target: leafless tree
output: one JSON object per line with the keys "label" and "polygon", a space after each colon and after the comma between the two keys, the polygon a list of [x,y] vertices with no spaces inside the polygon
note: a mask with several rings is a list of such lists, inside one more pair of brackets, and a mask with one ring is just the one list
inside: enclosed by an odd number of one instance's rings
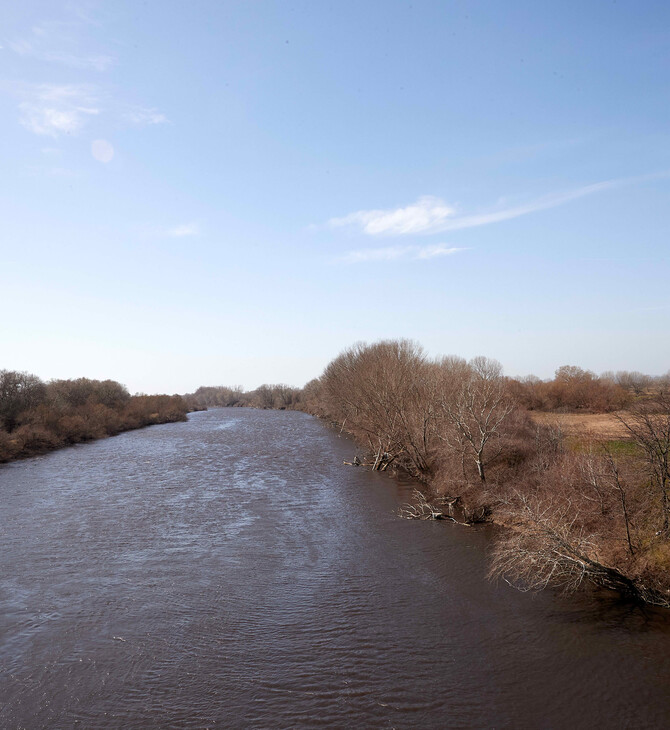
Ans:
{"label": "leafless tree", "polygon": [[36,376],[28,373],[5,370],[0,370],[0,426],[10,432],[16,427],[21,413],[35,407],[45,398],[46,388],[43,382]]}
{"label": "leafless tree", "polygon": [[[608,443],[592,445],[585,453],[575,457],[578,461],[578,466],[584,488],[583,495],[585,499],[598,502],[600,517],[607,518],[613,510],[615,503],[619,505],[626,535],[626,540],[630,556],[635,553],[631,531],[632,525],[628,495],[629,488],[619,463]],[[589,497],[590,492],[595,494],[595,498]]]}
{"label": "leafless tree", "polygon": [[460,381],[453,386],[449,383],[442,395],[440,405],[442,418],[447,427],[438,430],[438,436],[451,446],[463,449],[463,453],[469,453],[474,460],[479,478],[482,483],[486,482],[486,466],[501,452],[492,445],[499,440],[502,425],[514,408],[508,393],[506,383],[502,373],[502,367],[498,361],[483,357],[476,357],[468,363],[468,369],[460,372]]}
{"label": "leafless tree", "polygon": [[253,396],[261,409],[272,409],[275,404],[275,394],[272,387],[267,384],[263,384],[256,389],[253,393]]}
{"label": "leafless tree", "polygon": [[609,473],[611,485],[618,495],[621,507],[625,528],[628,548],[630,555],[634,555],[635,551],[631,535],[631,524],[630,511],[628,503],[627,489],[623,480],[619,466],[610,448],[607,445],[603,447],[606,461],[609,468]]}
{"label": "leafless tree", "polygon": [[614,376],[614,382],[637,395],[641,395],[646,389],[652,385],[653,381],[652,377],[637,371],[618,371]]}
{"label": "leafless tree", "polygon": [[405,340],[390,340],[371,344],[359,343],[341,354],[327,367],[320,381],[321,394],[326,410],[336,422],[367,444],[372,454],[373,469],[384,470],[393,464],[401,464],[421,479],[430,469],[429,425],[435,400],[427,396],[426,388],[431,381],[427,376],[429,367],[423,350],[413,342]]}
{"label": "leafless tree", "polygon": [[626,429],[640,449],[647,468],[650,482],[660,498],[662,518],[661,532],[667,536],[670,524],[670,504],[668,492],[670,488],[670,393],[662,389],[650,399],[640,402],[626,414],[620,414],[616,417]]}

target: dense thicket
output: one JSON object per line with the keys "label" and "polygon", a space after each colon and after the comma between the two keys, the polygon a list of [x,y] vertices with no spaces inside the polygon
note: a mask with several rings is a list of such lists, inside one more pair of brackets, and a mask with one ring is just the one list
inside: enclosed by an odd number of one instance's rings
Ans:
{"label": "dense thicket", "polygon": [[111,435],[152,424],[186,420],[187,407],[185,401],[179,396],[158,395],[154,396],[141,395],[131,396],[123,385],[111,380],[100,381],[83,378],[72,380],[55,380],[45,383],[35,376],[28,373],[0,370],[0,462],[41,453],[64,446]]}
{"label": "dense thicket", "polygon": [[[352,460],[378,470],[401,468],[424,483],[424,494],[453,509],[460,504],[460,519],[469,522],[492,518],[506,525],[495,550],[492,572],[529,589],[551,584],[573,589],[586,580],[625,591],[650,602],[670,606],[670,398],[667,378],[652,379],[633,374],[597,376],[575,367],[560,367],[552,381],[507,379],[497,361],[482,357],[468,361],[455,357],[430,360],[417,344],[403,340],[354,345],[331,362],[321,377],[307,384],[300,397],[299,406],[349,432],[366,452]],[[615,441],[566,439],[561,433],[531,420],[530,409],[601,412],[624,408],[617,416],[629,438]],[[443,515],[442,511],[429,505],[410,514]]]}

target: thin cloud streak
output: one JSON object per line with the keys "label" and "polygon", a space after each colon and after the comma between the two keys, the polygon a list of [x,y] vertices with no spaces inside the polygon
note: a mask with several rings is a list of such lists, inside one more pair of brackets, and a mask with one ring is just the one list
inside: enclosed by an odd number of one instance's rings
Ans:
{"label": "thin cloud streak", "polygon": [[645,175],[609,180],[585,186],[566,192],[548,195],[523,205],[460,217],[455,215],[455,209],[440,199],[432,196],[421,197],[415,204],[393,210],[378,210],[358,211],[341,218],[330,219],[327,224],[332,227],[357,226],[364,234],[395,236],[410,234],[431,234],[482,226],[516,218],[536,212],[560,206],[572,201],[608,190],[636,184],[652,180],[670,177],[670,170]]}
{"label": "thin cloud streak", "polygon": [[364,249],[350,252],[341,257],[336,261],[349,264],[385,261],[408,260],[426,260],[451,255],[468,249],[456,247],[448,247],[445,243],[427,246],[396,246],[381,248]]}
{"label": "thin cloud streak", "polygon": [[107,70],[115,61],[112,57],[104,55],[80,56],[65,52],[41,52],[33,48],[31,44],[25,41],[14,42],[7,44],[9,48],[21,56],[30,56],[49,63],[55,63],[67,66],[76,69],[103,71]]}
{"label": "thin cloud streak", "polygon": [[82,32],[87,24],[78,19],[59,21],[46,21],[32,27],[30,34],[7,43],[7,47],[20,56],[34,58],[41,61],[64,65],[71,68],[104,72],[116,61],[112,56],[98,53],[84,54],[77,52],[84,41]]}
{"label": "thin cloud streak", "polygon": [[167,117],[156,109],[128,105],[113,98],[96,84],[31,84],[14,82],[0,84],[0,90],[5,90],[19,99],[19,121],[22,126],[34,134],[56,138],[63,134],[76,135],[94,118],[100,116],[113,121],[116,125],[124,127],[132,126],[139,127],[168,123]]}
{"label": "thin cloud streak", "polygon": [[193,222],[194,223],[184,224],[180,225],[167,231],[167,235],[171,237],[182,237],[195,236],[199,234],[199,227],[197,223]]}
{"label": "thin cloud streak", "polygon": [[133,108],[122,114],[122,118],[128,123],[139,126],[144,126],[167,123],[169,121],[166,116],[155,109],[145,108]]}

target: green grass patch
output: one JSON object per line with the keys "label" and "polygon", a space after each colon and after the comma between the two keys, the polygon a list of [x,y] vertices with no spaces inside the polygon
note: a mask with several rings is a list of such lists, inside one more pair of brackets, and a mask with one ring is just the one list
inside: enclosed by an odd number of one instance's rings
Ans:
{"label": "green grass patch", "polygon": [[626,457],[635,456],[640,454],[640,447],[634,441],[627,439],[609,439],[598,440],[588,439],[578,436],[568,436],[565,441],[568,450],[577,453],[585,453],[591,451],[601,454],[606,447],[614,457]]}
{"label": "green grass patch", "polygon": [[638,444],[631,440],[619,439],[605,441],[603,445],[607,447],[614,456],[634,456],[640,453],[640,448]]}

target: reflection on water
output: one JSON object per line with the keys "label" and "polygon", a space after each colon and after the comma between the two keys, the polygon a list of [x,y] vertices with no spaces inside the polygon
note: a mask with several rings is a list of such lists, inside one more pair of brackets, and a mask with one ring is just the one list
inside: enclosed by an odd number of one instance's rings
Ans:
{"label": "reflection on water", "polygon": [[412,487],[384,476],[341,466],[354,453],[351,444],[304,414],[231,409],[192,414],[188,423],[158,426],[0,468],[0,727],[170,728],[237,727],[664,727],[670,724],[670,622],[665,614],[620,603],[613,594],[584,595],[575,600],[544,594],[533,597],[484,580],[489,530],[400,520],[394,511]]}

